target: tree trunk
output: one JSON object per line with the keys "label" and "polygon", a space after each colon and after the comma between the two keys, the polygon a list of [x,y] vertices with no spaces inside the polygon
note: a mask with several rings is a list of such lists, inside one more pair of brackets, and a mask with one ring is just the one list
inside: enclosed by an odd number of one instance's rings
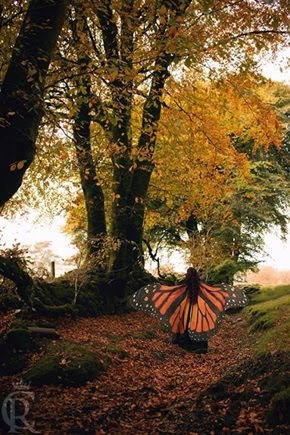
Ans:
{"label": "tree trunk", "polygon": [[143,254],[142,247],[145,201],[153,168],[153,158],[159,121],[161,112],[161,99],[165,83],[170,74],[168,69],[176,55],[172,50],[170,43],[169,29],[179,22],[191,0],[186,0],[178,2],[172,0],[160,1],[153,13],[152,20],[158,24],[154,29],[156,46],[152,51],[155,61],[153,67],[148,75],[151,86],[144,103],[141,131],[137,147],[138,151],[137,159],[132,156],[132,107],[133,95],[136,91],[136,66],[133,61],[135,47],[134,32],[141,18],[141,10],[133,0],[122,1],[120,4],[118,21],[114,14],[115,6],[112,0],[105,0],[95,7],[102,33],[102,40],[105,53],[104,67],[107,73],[106,82],[111,96],[110,107],[113,126],[111,130],[111,135],[113,146],[112,160],[114,169],[113,178],[113,192],[114,196],[111,219],[111,227],[112,235],[116,240],[116,249],[112,250],[109,270],[110,274],[119,278],[128,277],[130,272],[135,269],[143,266]]}
{"label": "tree trunk", "polygon": [[[173,59],[171,55],[166,55],[157,60],[150,91],[146,100],[143,111],[142,129],[138,144],[139,156],[135,162],[136,166],[126,199],[126,228],[125,239],[128,241],[125,247],[126,251],[126,255],[124,255],[124,248],[117,253],[115,261],[119,266],[125,261],[130,261],[131,269],[143,267],[144,263],[142,246],[145,205],[145,201],[151,176],[154,166],[152,160],[156,143],[158,124],[161,113],[161,99],[166,79],[170,75],[167,69]],[[123,267],[130,265],[128,263],[123,263]],[[146,158],[142,157],[146,154]]]}
{"label": "tree trunk", "polygon": [[[159,54],[156,59],[152,75],[151,87],[144,104],[141,133],[138,143],[138,156],[134,163],[135,168],[131,179],[130,163],[127,157],[122,164],[122,176],[118,186],[125,186],[120,191],[120,197],[117,206],[114,217],[119,225],[122,224],[120,233],[124,240],[119,250],[114,253],[114,261],[111,266],[112,271],[123,271],[128,273],[135,268],[143,267],[144,263],[142,246],[145,206],[145,201],[149,186],[151,175],[154,167],[153,158],[156,143],[157,133],[161,112],[161,100],[166,80],[170,75],[168,69],[176,55],[166,48],[168,40],[166,34],[168,23],[166,20],[159,28],[160,29]],[[183,2],[178,2],[170,1],[166,2],[166,7],[171,11],[171,21],[183,15],[187,7],[190,3],[190,0],[186,0]],[[130,121],[125,117],[120,117],[120,128],[127,128],[127,135],[129,136]],[[126,54],[126,58],[132,59],[133,49],[133,45],[129,45],[130,49]],[[126,107],[126,100],[120,100],[120,107]],[[125,233],[123,226],[124,222],[126,224]],[[128,41],[131,41],[129,32]],[[131,57],[128,56],[131,49]],[[126,150],[130,151],[128,145]],[[116,47],[114,53],[118,51]],[[123,97],[127,94],[123,93]]]}
{"label": "tree trunk", "polygon": [[43,115],[43,104],[44,84],[51,58],[59,35],[65,19],[66,9],[66,2],[62,0],[31,0],[29,7],[13,50],[10,63],[1,87],[0,102],[0,142],[1,150],[0,173],[0,207],[12,197],[21,185],[23,176],[33,159],[35,152],[35,144],[39,126]]}
{"label": "tree trunk", "polygon": [[132,134],[131,130],[133,82],[129,77],[132,70],[134,31],[132,24],[132,15],[134,0],[128,0],[122,3],[120,15],[122,20],[120,38],[118,42],[118,30],[113,16],[111,0],[106,0],[97,8],[97,13],[101,27],[108,71],[117,73],[116,77],[112,78],[109,84],[112,100],[111,104],[115,121],[114,125],[111,125],[110,138],[114,146],[114,150],[111,155],[113,166],[113,200],[111,218],[111,234],[115,241],[116,249],[111,250],[109,269],[110,276],[127,276],[132,267],[131,248],[131,242],[127,237],[128,213],[129,215],[127,200],[132,180],[132,160],[131,156],[132,144]]}
{"label": "tree trunk", "polygon": [[[91,84],[91,78],[88,70],[90,62],[89,56],[80,49],[77,53],[78,61],[78,74],[73,82],[77,94],[74,103],[78,107],[74,118],[73,133],[79,171],[86,209],[87,225],[87,261],[90,261],[102,247],[103,241],[106,234],[106,223],[105,214],[104,195],[97,176],[91,143],[91,103],[92,99]],[[70,22],[73,35],[73,39],[77,50],[81,45],[81,34],[87,38],[87,26],[82,4],[75,6],[76,16],[75,20]],[[99,265],[102,270],[105,266],[103,263]]]}
{"label": "tree trunk", "polygon": [[87,218],[87,247],[89,256],[94,255],[100,247],[101,241],[101,237],[105,237],[106,231],[104,196],[101,186],[98,185],[98,178],[96,173],[91,144],[90,135],[90,126],[91,122],[89,102],[90,92],[90,85],[88,80],[81,76],[80,80],[82,83],[81,87],[86,90],[86,95],[80,95],[79,102],[77,100],[78,109],[74,119],[74,134],[75,146],[82,188],[84,196]]}

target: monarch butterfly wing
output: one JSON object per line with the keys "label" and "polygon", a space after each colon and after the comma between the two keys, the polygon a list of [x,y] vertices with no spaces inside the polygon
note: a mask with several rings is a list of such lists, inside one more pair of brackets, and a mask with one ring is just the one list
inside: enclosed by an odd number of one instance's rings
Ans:
{"label": "monarch butterfly wing", "polygon": [[247,298],[241,290],[228,285],[216,286],[211,286],[205,283],[200,282],[199,290],[198,294],[197,301],[192,307],[190,311],[190,317],[189,326],[188,326],[190,338],[195,341],[203,341],[207,340],[215,334],[220,324],[225,311],[227,309],[234,307],[244,307],[247,303]]}
{"label": "monarch butterfly wing", "polygon": [[133,296],[132,306],[136,309],[145,311],[159,318],[166,327],[174,333],[183,333],[186,329],[190,303],[190,299],[185,285],[171,286],[166,286],[158,284],[150,284],[139,289]]}
{"label": "monarch butterfly wing", "polygon": [[240,288],[229,285],[224,285],[224,288],[227,290],[228,294],[228,298],[226,302],[225,309],[226,310],[232,308],[245,307],[248,303],[248,299],[244,292]]}

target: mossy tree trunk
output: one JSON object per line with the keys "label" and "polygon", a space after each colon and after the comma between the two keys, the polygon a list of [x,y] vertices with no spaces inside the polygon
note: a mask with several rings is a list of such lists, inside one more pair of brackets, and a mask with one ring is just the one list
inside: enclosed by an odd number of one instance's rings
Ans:
{"label": "mossy tree trunk", "polygon": [[15,260],[1,256],[0,257],[0,275],[10,280],[15,283],[19,297],[26,303],[31,307],[31,291],[34,285],[33,280],[28,273],[21,268]]}
{"label": "mossy tree trunk", "polygon": [[13,50],[11,59],[1,87],[0,102],[0,143],[1,149],[0,172],[0,206],[12,197],[21,185],[24,173],[30,165],[34,157],[36,140],[39,126],[43,113],[43,97],[45,80],[52,55],[56,46],[57,40],[64,22],[66,13],[66,2],[62,0],[31,0]]}

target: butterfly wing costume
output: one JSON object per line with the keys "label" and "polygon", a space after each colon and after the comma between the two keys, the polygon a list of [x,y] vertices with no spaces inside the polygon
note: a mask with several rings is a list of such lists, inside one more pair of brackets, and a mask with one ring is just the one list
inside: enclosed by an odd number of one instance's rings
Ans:
{"label": "butterfly wing costume", "polygon": [[230,308],[243,307],[247,304],[247,298],[243,291],[230,285],[212,286],[207,284],[199,279],[197,290],[194,296],[192,293],[192,288],[186,283],[174,286],[169,286],[158,284],[149,284],[139,289],[133,296],[133,307],[138,310],[146,311],[159,318],[160,321],[165,324],[170,331],[175,334],[183,334],[187,332],[191,340],[196,341],[206,341],[215,334],[219,326],[225,311]]}

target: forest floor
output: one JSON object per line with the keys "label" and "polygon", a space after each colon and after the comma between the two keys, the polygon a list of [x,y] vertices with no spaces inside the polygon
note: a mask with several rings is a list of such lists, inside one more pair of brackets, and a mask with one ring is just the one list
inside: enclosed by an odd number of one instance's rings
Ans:
{"label": "forest floor", "polygon": [[[208,354],[194,354],[170,343],[170,338],[156,319],[140,312],[121,315],[105,316],[96,318],[66,319],[56,322],[56,327],[62,340],[81,344],[93,351],[100,351],[111,358],[111,364],[100,376],[80,387],[69,387],[50,385],[29,387],[34,399],[30,404],[25,420],[31,424],[25,429],[19,429],[19,433],[32,433],[32,421],[35,430],[42,434],[106,434],[110,435],[133,434],[215,435],[224,434],[290,434],[290,426],[269,427],[265,422],[270,400],[269,380],[275,378],[281,368],[281,354],[270,354],[260,359],[254,356],[253,343],[257,336],[253,337],[249,332],[246,321],[241,313],[225,317],[218,333],[209,342]],[[1,378],[2,389],[8,394],[13,390],[12,384],[22,379],[20,374]],[[13,317],[1,315],[0,328],[5,329]]]}

